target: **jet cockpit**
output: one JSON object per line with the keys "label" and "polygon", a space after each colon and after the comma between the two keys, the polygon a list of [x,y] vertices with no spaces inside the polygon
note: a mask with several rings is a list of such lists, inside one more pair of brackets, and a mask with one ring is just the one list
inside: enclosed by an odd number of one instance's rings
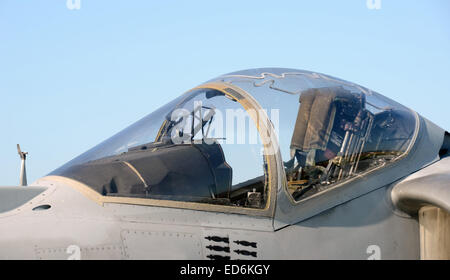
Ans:
{"label": "jet cockpit", "polygon": [[223,75],[189,91],[87,152],[76,158],[50,174],[69,178],[85,184],[104,197],[120,197],[208,204],[242,208],[267,209],[281,185],[295,202],[317,194],[349,179],[362,176],[373,170],[387,167],[391,163],[400,159],[407,153],[414,141],[418,124],[416,113],[377,93],[358,85],[318,73],[287,69],[254,69]]}

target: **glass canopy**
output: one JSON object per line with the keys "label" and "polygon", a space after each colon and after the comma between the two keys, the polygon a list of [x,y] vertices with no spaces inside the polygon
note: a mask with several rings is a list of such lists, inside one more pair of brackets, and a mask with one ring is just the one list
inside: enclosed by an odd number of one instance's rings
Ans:
{"label": "glass canopy", "polygon": [[[200,88],[189,91],[90,150],[49,174],[68,177],[84,183],[105,196],[123,196],[217,204],[241,207],[264,208],[267,203],[267,164],[264,150],[267,144],[261,134],[259,119],[254,119],[254,111],[263,110],[265,114],[256,115],[269,117],[275,140],[271,143],[281,155],[284,174],[277,174],[286,179],[289,193],[297,200],[320,192],[337,183],[386,165],[407,153],[414,137],[416,126],[415,114],[410,110],[381,95],[361,86],[322,74],[299,70],[275,68],[262,68],[230,73],[209,81]],[[222,84],[232,89],[226,91],[208,87],[209,83]],[[231,88],[242,90],[249,95],[241,95]]]}

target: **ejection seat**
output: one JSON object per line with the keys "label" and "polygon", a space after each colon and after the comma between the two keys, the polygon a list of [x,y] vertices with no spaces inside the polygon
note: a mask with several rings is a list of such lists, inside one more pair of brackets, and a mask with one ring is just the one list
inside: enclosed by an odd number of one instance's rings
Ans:
{"label": "ejection seat", "polygon": [[367,137],[370,114],[364,109],[365,105],[364,95],[353,93],[341,87],[328,87],[322,88],[309,89],[301,93],[299,100],[300,104],[294,131],[291,141],[291,160],[285,163],[289,191],[295,193],[294,197],[300,196],[314,185],[339,179],[355,170],[355,166]]}

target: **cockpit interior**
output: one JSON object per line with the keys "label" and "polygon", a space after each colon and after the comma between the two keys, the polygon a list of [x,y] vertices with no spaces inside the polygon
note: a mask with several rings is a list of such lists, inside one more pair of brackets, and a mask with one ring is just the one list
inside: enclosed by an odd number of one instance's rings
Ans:
{"label": "cockpit interior", "polygon": [[[402,155],[407,149],[414,132],[408,125],[414,122],[414,118],[407,112],[390,108],[377,108],[367,102],[364,94],[353,93],[341,87],[325,87],[316,89],[310,89],[301,93],[299,100],[299,108],[290,148],[292,158],[284,163],[289,189],[294,199],[297,200],[319,192],[331,185],[362,173],[367,170],[382,166]],[[370,110],[372,106],[376,111]]]}

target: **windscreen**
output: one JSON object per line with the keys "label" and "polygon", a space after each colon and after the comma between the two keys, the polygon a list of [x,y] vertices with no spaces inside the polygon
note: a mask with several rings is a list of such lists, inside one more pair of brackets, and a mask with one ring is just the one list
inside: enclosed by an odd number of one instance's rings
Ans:
{"label": "windscreen", "polygon": [[253,208],[265,208],[267,200],[267,167],[257,126],[241,103],[245,101],[243,96],[235,97],[219,90],[206,88],[192,90],[166,105],[58,169],[50,174],[71,178],[83,183],[104,196],[117,196],[204,203]]}

